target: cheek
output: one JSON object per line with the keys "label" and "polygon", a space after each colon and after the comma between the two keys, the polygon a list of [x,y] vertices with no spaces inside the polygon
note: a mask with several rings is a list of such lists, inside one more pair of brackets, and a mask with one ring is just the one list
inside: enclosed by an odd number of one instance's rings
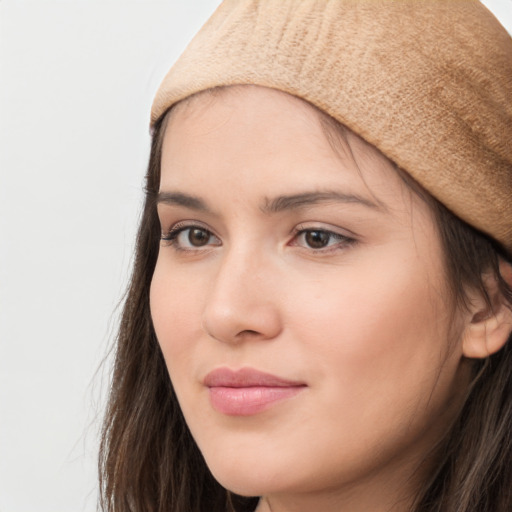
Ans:
{"label": "cheek", "polygon": [[150,289],[150,309],[156,335],[160,345],[169,370],[171,364],[175,364],[185,358],[190,358],[191,345],[188,341],[193,334],[200,332],[201,326],[199,309],[202,295],[198,287],[194,286],[194,281],[188,278],[185,273],[176,271],[168,268],[165,261],[159,260],[156,266]]}
{"label": "cheek", "polygon": [[[409,268],[393,266],[383,260],[377,265],[365,267],[361,272],[351,269],[338,281],[332,278],[321,283],[322,293],[313,292],[319,283],[310,283],[297,293],[292,308],[294,321],[290,320],[289,325],[294,327],[293,337],[296,351],[301,349],[316,400],[312,402],[307,419],[300,419],[312,432],[322,428],[324,442],[316,445],[315,460],[321,460],[326,467],[365,468],[367,464],[376,464],[412,446],[420,447],[437,436],[437,425],[444,426],[452,398],[460,353],[450,352],[449,319],[445,311],[445,303],[438,295],[439,287],[433,286],[427,274],[410,263]],[[345,441],[340,443],[340,434]]]}
{"label": "cheek", "polygon": [[449,334],[450,320],[445,311],[445,302],[439,297],[441,284],[434,286],[427,274],[413,258],[398,265],[390,255],[391,262],[382,257],[379,263],[344,272],[342,281],[331,279],[322,284],[322,293],[310,293],[309,299],[295,302],[295,317],[300,320],[296,334],[308,348],[309,356],[317,372],[332,376],[328,382],[333,390],[337,386],[351,404],[357,397],[359,409],[384,411],[398,402],[405,409],[414,408],[426,401],[435,386],[441,368],[447,358],[450,347]]}
{"label": "cheek", "polygon": [[[438,332],[441,324],[446,321],[441,313],[443,305],[424,273],[404,272],[403,268],[395,271],[381,260],[380,265],[364,266],[359,269],[351,268],[343,271],[336,275],[327,276],[322,282],[307,283],[298,294],[293,308],[298,319],[302,318],[301,329],[313,337],[323,334],[326,340],[339,340],[331,347],[334,351],[341,345],[355,354],[372,354],[400,347],[406,350],[413,347],[403,336],[413,332],[419,335]],[[329,349],[328,342],[324,348]]]}

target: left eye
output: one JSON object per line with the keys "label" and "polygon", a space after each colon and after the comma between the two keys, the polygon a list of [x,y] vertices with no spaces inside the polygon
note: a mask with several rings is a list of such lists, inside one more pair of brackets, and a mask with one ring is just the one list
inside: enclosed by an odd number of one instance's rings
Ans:
{"label": "left eye", "polygon": [[197,226],[191,226],[189,227],[182,227],[174,229],[166,236],[162,236],[162,240],[167,241],[178,249],[191,249],[204,247],[210,245],[220,245],[220,240],[207,229]]}
{"label": "left eye", "polygon": [[354,240],[337,233],[331,231],[316,229],[301,230],[296,237],[297,245],[305,246],[306,247],[317,250],[336,245],[341,245],[348,244]]}

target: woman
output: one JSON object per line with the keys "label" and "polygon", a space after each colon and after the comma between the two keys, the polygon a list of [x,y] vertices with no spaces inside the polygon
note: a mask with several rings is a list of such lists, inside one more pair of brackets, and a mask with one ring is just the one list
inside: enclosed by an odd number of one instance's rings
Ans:
{"label": "woman", "polygon": [[115,370],[102,447],[101,475],[104,510],[193,511],[502,511],[511,510],[511,433],[512,229],[511,78],[512,44],[509,36],[479,2],[381,2],[265,0],[225,0],[161,84],[152,108],[153,141],[147,178],[147,195],[138,239],[136,261],[119,335]]}

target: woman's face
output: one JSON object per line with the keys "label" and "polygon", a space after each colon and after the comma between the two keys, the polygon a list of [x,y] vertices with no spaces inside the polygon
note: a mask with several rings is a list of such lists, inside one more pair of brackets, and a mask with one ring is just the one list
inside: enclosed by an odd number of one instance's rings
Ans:
{"label": "woman's face", "polygon": [[266,88],[246,86],[200,95],[177,107],[170,118],[164,138],[158,211],[163,236],[151,288],[151,309],[155,330],[185,419],[214,476],[226,487],[240,494],[269,496],[277,504],[293,497],[323,496],[328,504],[356,498],[360,488],[375,505],[393,499],[394,490],[412,485],[412,473],[430,451],[450,419],[463,378],[460,343],[465,320],[462,314],[454,315],[445,281],[440,243],[429,208],[405,186],[385,156],[350,132],[345,143],[332,141],[315,110],[297,98]]}

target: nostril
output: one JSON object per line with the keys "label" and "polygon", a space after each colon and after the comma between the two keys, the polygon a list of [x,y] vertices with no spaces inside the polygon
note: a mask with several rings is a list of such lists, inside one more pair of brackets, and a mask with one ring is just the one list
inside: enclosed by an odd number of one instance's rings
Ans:
{"label": "nostril", "polygon": [[257,331],[253,330],[243,330],[237,335],[240,336],[255,336],[260,335],[262,334]]}

